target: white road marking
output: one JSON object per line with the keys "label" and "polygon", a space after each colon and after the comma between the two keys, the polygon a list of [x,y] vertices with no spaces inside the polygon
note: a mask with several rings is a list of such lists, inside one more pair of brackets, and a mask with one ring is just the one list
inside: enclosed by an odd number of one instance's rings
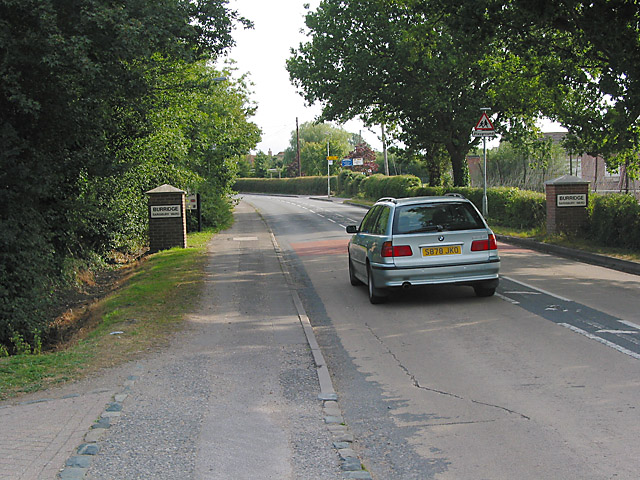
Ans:
{"label": "white road marking", "polygon": [[620,352],[630,356],[636,359],[640,360],[640,354],[636,353],[607,340],[592,334],[577,327],[564,323],[559,323],[558,325],[562,326],[593,340],[595,340]]}
{"label": "white road marking", "polygon": [[630,327],[640,330],[640,325],[637,324],[629,321],[619,320],[619,322]]}
{"label": "white road marking", "polygon": [[514,305],[518,305],[521,303],[517,301],[498,293],[495,293],[495,295],[503,300],[508,302]]}
{"label": "white road marking", "polygon": [[615,330],[611,330],[601,329],[603,330],[598,330],[597,333],[602,333],[621,334],[636,334],[640,333],[640,331],[635,331]]}
{"label": "white road marking", "polygon": [[508,280],[518,284],[536,291],[539,292],[546,294],[563,301],[568,302],[572,302],[572,300],[565,298],[555,294],[536,287],[530,285],[523,282],[518,281],[506,276],[502,276],[502,278],[504,278]]}

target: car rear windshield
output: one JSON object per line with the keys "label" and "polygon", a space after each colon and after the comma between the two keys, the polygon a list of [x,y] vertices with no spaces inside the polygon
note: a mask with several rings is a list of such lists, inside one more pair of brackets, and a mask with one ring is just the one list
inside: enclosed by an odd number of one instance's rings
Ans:
{"label": "car rear windshield", "polygon": [[478,229],[486,228],[477,211],[467,202],[448,202],[446,203],[435,203],[401,206],[396,209],[393,228],[394,234],[405,234],[435,231],[444,231]]}

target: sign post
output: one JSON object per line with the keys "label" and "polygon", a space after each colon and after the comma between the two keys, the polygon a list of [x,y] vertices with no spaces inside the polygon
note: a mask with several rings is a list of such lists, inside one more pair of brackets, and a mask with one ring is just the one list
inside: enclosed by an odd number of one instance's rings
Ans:
{"label": "sign post", "polygon": [[202,232],[202,221],[201,200],[199,192],[198,194],[188,194],[186,198],[186,209],[191,212],[194,211],[197,216],[198,232]]}
{"label": "sign post", "polygon": [[476,125],[472,133],[474,137],[482,137],[483,141],[484,171],[483,199],[482,204],[482,212],[484,217],[486,218],[488,214],[487,185],[487,167],[486,144],[487,137],[493,138],[495,134],[494,128],[486,112],[490,110],[490,108],[485,107],[480,109],[483,113],[480,119]]}
{"label": "sign post", "polygon": [[327,197],[330,198],[330,165],[328,160],[329,160],[330,147],[329,140],[327,142]]}
{"label": "sign post", "polygon": [[327,190],[327,195],[329,199],[330,197],[330,166],[334,164],[332,163],[336,160],[338,160],[338,156],[329,156],[329,142],[327,145],[327,158],[326,156],[327,162],[327,183],[328,181]]}

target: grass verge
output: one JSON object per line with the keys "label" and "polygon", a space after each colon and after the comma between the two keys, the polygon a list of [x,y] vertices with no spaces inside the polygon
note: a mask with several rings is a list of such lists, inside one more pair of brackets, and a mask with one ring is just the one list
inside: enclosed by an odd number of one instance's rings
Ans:
{"label": "grass verge", "polygon": [[620,259],[635,262],[640,262],[640,252],[624,248],[610,247],[595,244],[587,239],[576,236],[560,235],[550,236],[538,229],[530,230],[518,230],[491,224],[491,228],[496,234],[528,239],[543,243],[555,245]]}
{"label": "grass verge", "polygon": [[179,330],[185,314],[193,310],[199,299],[206,260],[206,245],[214,231],[188,234],[188,249],[176,248],[150,255],[143,260],[125,284],[114,293],[98,302],[91,310],[87,323],[71,342],[55,351],[38,354],[18,355],[0,359],[0,400],[43,389],[59,383],[79,379],[100,369],[120,364],[166,344],[171,334]]}

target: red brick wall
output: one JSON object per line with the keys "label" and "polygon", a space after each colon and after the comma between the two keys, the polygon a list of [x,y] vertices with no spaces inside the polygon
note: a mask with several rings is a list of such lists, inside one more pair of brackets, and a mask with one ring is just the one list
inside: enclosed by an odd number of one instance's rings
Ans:
{"label": "red brick wall", "polygon": [[547,213],[547,233],[551,234],[566,233],[575,233],[587,222],[587,207],[557,207],[557,195],[562,194],[586,194],[588,203],[588,194],[589,188],[588,184],[546,184],[546,191]]}
{"label": "red brick wall", "polygon": [[[149,199],[149,229],[150,253],[175,247],[187,248],[186,236],[185,194],[181,193],[153,193],[148,195]],[[161,206],[164,205],[181,205],[181,217],[163,218],[151,218],[151,206]]]}

